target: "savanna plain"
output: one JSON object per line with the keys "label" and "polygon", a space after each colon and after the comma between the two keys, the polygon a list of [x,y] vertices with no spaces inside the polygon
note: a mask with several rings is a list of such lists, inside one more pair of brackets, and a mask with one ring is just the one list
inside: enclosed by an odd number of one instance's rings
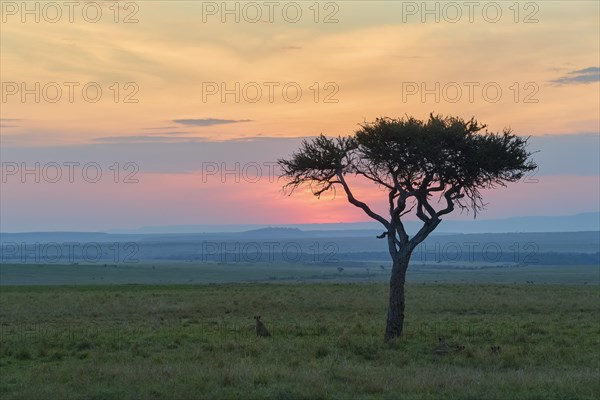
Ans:
{"label": "savanna plain", "polygon": [[[600,291],[597,266],[576,270],[585,275],[576,283],[555,285],[556,273],[546,279],[537,270],[535,283],[495,283],[489,274],[484,282],[436,282],[431,279],[407,284],[407,308],[403,338],[387,344],[383,343],[388,287],[383,280],[362,283],[321,281],[199,284],[35,285],[0,286],[0,396],[4,399],[186,399],[198,398],[351,399],[597,399],[600,395]],[[272,336],[256,337],[253,316],[259,314]]]}

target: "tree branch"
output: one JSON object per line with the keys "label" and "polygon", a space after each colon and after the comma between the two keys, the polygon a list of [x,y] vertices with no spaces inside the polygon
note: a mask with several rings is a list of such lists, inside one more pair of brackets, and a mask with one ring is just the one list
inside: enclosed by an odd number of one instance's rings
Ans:
{"label": "tree branch", "polygon": [[464,197],[464,194],[460,194],[461,186],[454,186],[448,190],[444,195],[446,201],[447,207],[437,212],[436,215],[438,218],[443,215],[447,214],[453,211],[455,207],[454,201]]}
{"label": "tree branch", "polygon": [[389,231],[391,227],[391,224],[381,216],[370,209],[367,204],[356,199],[352,193],[342,173],[338,171],[338,178],[347,195],[348,201],[355,206],[362,209],[369,217],[378,221],[383,224],[385,228]]}
{"label": "tree branch", "polygon": [[398,196],[397,205],[398,206],[394,207],[394,199],[398,190],[394,188],[394,191],[391,191],[389,195],[390,213],[395,230],[394,234],[397,234],[399,238],[399,246],[402,246],[408,242],[409,238],[402,222],[401,217],[412,210],[404,211],[406,208],[406,197],[402,194]]}
{"label": "tree branch", "polygon": [[437,218],[431,220],[429,223],[425,223],[417,233],[410,239],[409,246],[410,251],[414,250],[414,248],[427,238],[427,236],[440,224],[441,220]]}
{"label": "tree branch", "polygon": [[423,211],[423,206],[421,202],[417,199],[417,210],[416,214],[419,219],[424,222],[427,223],[430,221],[430,218],[426,216],[424,212]]}
{"label": "tree branch", "polygon": [[418,202],[423,204],[424,207],[427,212],[432,219],[436,217],[436,213],[432,206],[429,203],[427,199],[428,194],[420,194],[417,198]]}

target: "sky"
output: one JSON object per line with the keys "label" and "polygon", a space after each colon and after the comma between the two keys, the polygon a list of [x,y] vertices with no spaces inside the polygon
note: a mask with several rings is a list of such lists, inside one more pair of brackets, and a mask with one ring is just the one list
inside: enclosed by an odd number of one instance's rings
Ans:
{"label": "sky", "polygon": [[[527,136],[540,170],[507,187],[484,192],[487,209],[478,218],[505,218],[524,215],[568,215],[599,210],[600,196],[600,6],[596,1],[479,2],[321,1],[277,2],[126,1],[18,2],[0,1],[0,156],[1,160],[0,231],[104,230],[180,224],[270,224],[368,221],[361,211],[347,204],[340,192],[315,199],[307,189],[287,197],[273,162],[289,156],[305,137],[351,135],[361,123],[383,116],[425,118],[431,113],[476,118],[494,132],[509,127],[518,135]],[[376,188],[356,181],[362,199],[383,210],[386,195]],[[456,214],[450,219],[467,219],[473,216]]]}

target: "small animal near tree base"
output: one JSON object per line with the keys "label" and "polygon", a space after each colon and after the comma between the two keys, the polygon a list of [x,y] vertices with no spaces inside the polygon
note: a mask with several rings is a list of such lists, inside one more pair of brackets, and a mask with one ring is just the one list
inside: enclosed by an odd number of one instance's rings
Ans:
{"label": "small animal near tree base", "polygon": [[[340,186],[351,204],[363,210],[366,215],[382,224],[384,231],[378,238],[386,239],[392,262],[385,340],[401,337],[403,327],[405,304],[404,288],[407,269],[413,250],[441,223],[441,217],[459,208],[476,214],[485,207],[479,190],[493,188],[517,181],[537,167],[526,150],[527,139],[516,136],[507,128],[501,133],[490,133],[473,118],[467,121],[457,117],[430,116],[429,120],[423,121],[410,117],[401,119],[379,118],[373,123],[366,123],[350,137],[329,138],[323,135],[303,142],[300,149],[289,158],[277,160],[288,183],[284,187],[290,194],[299,186],[308,185],[316,197]],[[351,188],[355,179],[367,179],[384,190],[389,212],[385,218],[357,197]],[[402,218],[413,211],[423,224],[419,231],[411,237],[405,230]]]}
{"label": "small animal near tree base", "polygon": [[261,316],[259,314],[258,316],[254,316],[254,318],[256,322],[256,335],[262,337],[267,337],[271,336],[271,334],[260,320]]}

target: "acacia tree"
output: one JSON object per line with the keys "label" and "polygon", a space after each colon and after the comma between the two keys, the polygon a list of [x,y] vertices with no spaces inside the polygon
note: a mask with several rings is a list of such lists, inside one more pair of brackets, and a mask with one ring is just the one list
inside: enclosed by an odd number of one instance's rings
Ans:
{"label": "acacia tree", "polygon": [[[290,194],[301,185],[309,185],[315,197],[341,186],[351,204],[361,209],[371,218],[381,223],[385,230],[378,238],[387,238],[388,249],[393,263],[390,280],[389,302],[385,335],[385,341],[401,336],[403,327],[405,304],[404,288],[407,269],[412,252],[441,223],[441,217],[457,209],[474,212],[474,217],[485,207],[480,190],[486,188],[493,188],[520,180],[526,172],[534,170],[537,166],[530,158],[531,154],[526,150],[527,138],[516,137],[509,128],[500,133],[490,133],[474,119],[466,121],[460,118],[436,116],[432,114],[426,122],[410,117],[400,119],[378,118],[372,123],[365,123],[350,137],[329,138],[323,135],[310,140],[304,140],[299,150],[288,159],[279,159],[278,163],[287,182],[283,188]],[[349,185],[348,176],[366,179],[373,182],[386,192],[389,205],[389,215],[384,217],[356,197]],[[407,233],[402,218],[413,211],[423,224],[412,237]]]}

